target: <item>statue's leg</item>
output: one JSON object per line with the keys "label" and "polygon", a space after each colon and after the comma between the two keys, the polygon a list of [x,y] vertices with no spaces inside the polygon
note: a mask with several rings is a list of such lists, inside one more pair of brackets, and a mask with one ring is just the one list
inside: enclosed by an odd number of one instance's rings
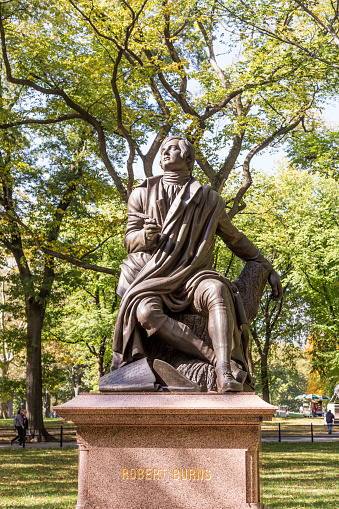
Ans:
{"label": "statue's leg", "polygon": [[217,376],[217,382],[218,392],[236,392],[244,390],[242,384],[236,381],[232,374],[230,365],[232,348],[233,335],[235,324],[234,314],[232,312],[233,302],[228,288],[225,284],[218,280],[206,279],[199,284],[195,291],[193,305],[197,312],[204,313],[208,312],[208,329],[210,338],[211,338],[216,358],[215,368]]}
{"label": "statue's leg", "polygon": [[194,357],[215,364],[215,352],[199,338],[194,333],[188,326],[169,317],[164,313],[162,300],[159,296],[145,297],[138,306],[136,314],[138,322],[146,330],[148,337],[155,333],[173,347]]}

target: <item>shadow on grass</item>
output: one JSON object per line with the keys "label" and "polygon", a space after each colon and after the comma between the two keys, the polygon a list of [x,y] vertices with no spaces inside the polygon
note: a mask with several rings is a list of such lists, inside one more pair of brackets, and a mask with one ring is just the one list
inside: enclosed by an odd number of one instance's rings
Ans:
{"label": "shadow on grass", "polygon": [[339,443],[267,443],[263,445],[261,479],[263,501],[272,509],[338,509],[339,463]]}
{"label": "shadow on grass", "polygon": [[4,450],[0,451],[0,457],[2,474],[0,481],[0,508],[9,508],[38,507],[42,509],[57,509],[74,508],[76,504],[77,490],[78,453],[76,449],[66,448],[62,450],[46,449]]}
{"label": "shadow on grass", "polygon": [[[264,443],[263,447],[261,472],[263,500],[272,509],[338,509],[339,466],[339,443]],[[72,448],[59,450],[51,449],[32,449],[0,450],[1,471],[0,484],[0,508],[13,508],[36,507],[40,509],[72,509],[76,506],[77,490],[78,451]]]}

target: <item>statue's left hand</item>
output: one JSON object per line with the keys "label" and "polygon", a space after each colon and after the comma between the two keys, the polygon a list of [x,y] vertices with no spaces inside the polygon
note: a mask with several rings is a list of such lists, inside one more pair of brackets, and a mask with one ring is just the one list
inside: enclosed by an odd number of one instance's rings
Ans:
{"label": "statue's left hand", "polygon": [[270,297],[272,300],[277,301],[281,299],[283,295],[283,291],[281,282],[279,277],[276,271],[272,270],[269,275],[268,280],[272,290]]}

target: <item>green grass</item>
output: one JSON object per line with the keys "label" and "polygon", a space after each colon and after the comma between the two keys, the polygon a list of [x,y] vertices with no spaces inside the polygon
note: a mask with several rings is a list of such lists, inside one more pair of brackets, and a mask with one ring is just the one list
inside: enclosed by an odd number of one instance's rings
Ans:
{"label": "green grass", "polygon": [[262,447],[262,474],[261,481],[263,500],[271,509],[339,509],[339,441],[330,443],[264,443]]}
{"label": "green grass", "polygon": [[78,449],[66,448],[62,450],[50,449],[21,449],[4,449],[0,451],[1,470],[0,483],[0,508],[22,508],[61,509],[72,509],[76,506],[77,493]]}
{"label": "green grass", "polygon": [[[58,427],[60,428],[61,424],[64,428],[72,427],[73,429],[74,425],[71,421],[68,421],[62,420],[59,418],[48,418],[44,419],[44,424],[46,428],[55,427],[53,428]],[[14,429],[13,421],[14,417],[10,419],[0,419],[0,430],[3,429]]]}
{"label": "green grass", "polygon": [[305,425],[313,423],[315,425],[319,425],[323,424],[325,418],[321,417],[312,418],[306,417],[299,417],[295,418],[291,417],[273,417],[272,421],[266,421],[263,423],[267,426],[273,426],[280,422],[281,423],[293,425]]}
{"label": "green grass", "polygon": [[[262,485],[263,501],[272,509],[338,509],[339,505],[338,491],[339,487],[339,443],[263,443],[262,466]],[[20,449],[0,449],[1,474],[0,479],[0,508],[15,508],[68,509],[75,508],[77,495],[77,477],[78,449]]]}

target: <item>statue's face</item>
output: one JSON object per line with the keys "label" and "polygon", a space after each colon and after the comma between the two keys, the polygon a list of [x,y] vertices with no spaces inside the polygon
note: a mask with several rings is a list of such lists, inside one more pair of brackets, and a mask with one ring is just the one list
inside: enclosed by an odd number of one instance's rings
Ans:
{"label": "statue's face", "polygon": [[179,171],[187,169],[187,162],[181,156],[181,151],[179,145],[179,139],[172,139],[162,147],[160,157],[162,169],[165,171],[171,170],[171,171],[175,170]]}

